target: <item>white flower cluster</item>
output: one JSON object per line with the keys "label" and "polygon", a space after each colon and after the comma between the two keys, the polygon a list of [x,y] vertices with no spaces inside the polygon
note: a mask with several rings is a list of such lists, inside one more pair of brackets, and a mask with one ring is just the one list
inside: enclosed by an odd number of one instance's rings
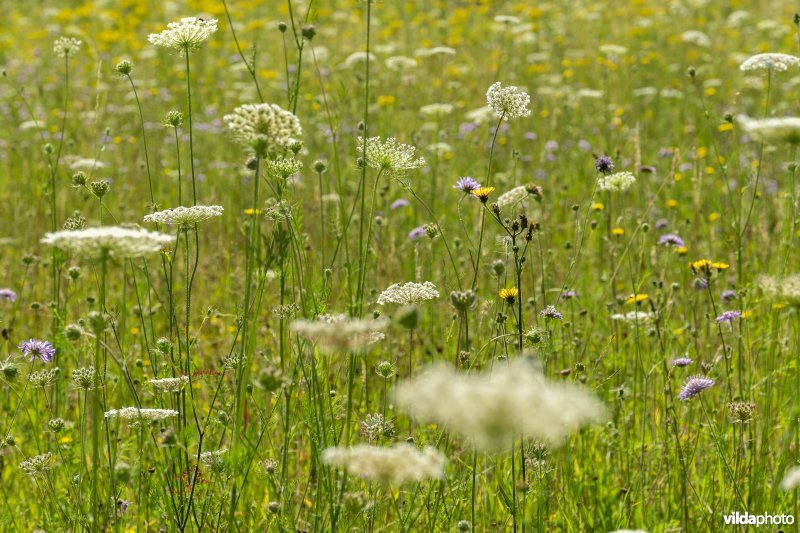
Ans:
{"label": "white flower cluster", "polygon": [[175,378],[165,378],[148,380],[148,384],[158,393],[171,392],[179,392],[189,380],[189,376],[180,376]]}
{"label": "white flower cluster", "polygon": [[320,316],[315,320],[295,320],[289,325],[292,331],[318,344],[321,349],[328,351],[352,351],[360,349],[382,340],[385,336],[383,332],[390,322],[385,318],[364,320],[362,319],[350,318],[343,314],[331,315],[325,314]]}
{"label": "white flower cluster", "polygon": [[200,205],[189,207],[185,207],[181,206],[156,212],[147,215],[143,218],[144,222],[151,222],[181,225],[191,225],[217,216],[221,216],[224,210],[222,206],[214,205],[210,206]]}
{"label": "white flower cluster", "polygon": [[800,274],[791,274],[781,278],[764,275],[759,276],[756,280],[756,284],[761,288],[765,295],[772,299],[779,299],[796,306],[800,306]]}
{"label": "white flower cluster", "polygon": [[585,424],[600,420],[604,414],[603,405],[594,395],[570,383],[549,382],[529,360],[517,359],[505,364],[497,362],[494,370],[486,373],[467,375],[443,365],[435,366],[419,376],[400,384],[397,393],[398,405],[421,422],[440,424],[470,440],[476,447],[489,451],[505,450],[520,436],[547,442],[551,445],[558,445],[568,433]]}
{"label": "white flower cluster", "polygon": [[236,140],[253,148],[263,147],[267,150],[286,150],[302,136],[302,129],[299,119],[292,113],[275,104],[258,103],[260,104],[248,104],[237,107],[231,114],[225,115],[223,119]]}
{"label": "white flower cluster", "polygon": [[208,451],[200,453],[199,460],[200,464],[214,474],[221,474],[225,469],[225,465],[223,457],[227,452],[227,449],[223,449],[216,451]]}
{"label": "white flower cluster", "polygon": [[515,86],[502,87],[501,82],[496,82],[488,88],[486,95],[488,104],[494,111],[497,116],[505,119],[529,116],[531,112],[528,108],[530,101],[530,97],[526,92]]}
{"label": "white flower cluster", "polygon": [[285,179],[297,174],[302,170],[303,166],[302,162],[291,157],[288,158],[279,156],[274,159],[269,159],[265,161],[265,170],[268,175]]}
{"label": "white flower cluster", "polygon": [[156,232],[150,232],[143,229],[132,229],[116,226],[109,226],[76,230],[66,230],[53,233],[48,233],[40,240],[44,244],[49,245],[82,257],[99,258],[106,254],[117,257],[138,257],[146,254],[159,252],[161,248],[174,241],[172,236]]}
{"label": "white flower cluster", "polygon": [[28,476],[36,476],[41,475],[55,466],[54,461],[54,456],[50,451],[45,453],[31,457],[23,461],[19,464],[19,468],[25,472]]}
{"label": "white flower cluster", "polygon": [[781,489],[785,491],[789,491],[796,488],[800,485],[800,466],[795,466],[786,470],[780,484]]}
{"label": "white flower cluster", "polygon": [[439,451],[432,447],[426,447],[419,452],[413,445],[402,443],[388,448],[366,445],[359,445],[348,448],[339,447],[329,448],[323,451],[322,459],[326,464],[346,468],[350,473],[355,474],[365,479],[388,483],[401,484],[408,481],[421,481],[425,479],[440,479],[444,477],[444,470],[447,460]]}
{"label": "white flower cluster", "polygon": [[516,205],[527,197],[529,193],[525,186],[518,186],[504,193],[497,198],[496,203],[500,208],[503,208]]}
{"label": "white flower cluster", "polygon": [[598,179],[598,189],[612,192],[625,191],[631,187],[636,181],[635,177],[631,172],[625,171],[624,171],[602,176]]}
{"label": "white flower cluster", "polygon": [[416,158],[416,147],[400,143],[394,138],[388,138],[385,142],[378,137],[373,137],[366,139],[366,151],[364,139],[359,136],[357,148],[358,154],[363,158],[366,165],[372,168],[385,171],[390,174],[401,175],[407,171],[419,168],[425,165],[425,158]]}
{"label": "white flower cluster", "polygon": [[790,67],[800,66],[800,57],[779,53],[763,53],[751,56],[741,63],[740,70],[745,71],[767,70],[774,71],[785,71]]}
{"label": "white flower cluster", "polygon": [[170,409],[141,409],[134,407],[128,407],[120,409],[115,409],[105,412],[104,416],[107,420],[117,418],[128,421],[134,426],[144,422],[159,421],[170,417],[174,417],[179,415],[178,411]]}
{"label": "white flower cluster", "polygon": [[454,109],[454,105],[445,103],[435,103],[420,107],[420,113],[425,116],[432,117],[440,117],[451,114]]}
{"label": "white flower cluster", "polygon": [[408,282],[402,284],[396,283],[391,285],[380,294],[377,303],[382,306],[388,303],[394,303],[404,305],[411,304],[438,298],[440,294],[433,283],[427,281],[423,283]]}
{"label": "white flower cluster", "polygon": [[615,321],[619,321],[629,325],[647,325],[653,323],[656,317],[653,313],[641,311],[631,311],[624,314],[615,314],[611,315],[611,319]]}
{"label": "white flower cluster", "polygon": [[194,17],[186,17],[177,22],[172,22],[168,24],[166,29],[157,34],[150,34],[147,40],[155,46],[172,49],[182,54],[200,49],[204,42],[208,40],[213,33],[217,31],[217,19],[212,19],[206,20]]}
{"label": "white flower cluster", "polygon": [[749,135],[756,140],[768,143],[775,144],[783,143],[794,144],[800,143],[800,118],[796,117],[782,117],[759,119],[752,119],[741,114],[737,119],[743,130]]}
{"label": "white flower cluster", "polygon": [[390,70],[394,71],[398,71],[412,69],[417,67],[417,63],[416,59],[404,56],[392,56],[385,59],[385,64]]}
{"label": "white flower cluster", "polygon": [[70,57],[75,55],[79,51],[82,41],[74,38],[64,37],[62,36],[55,40],[53,49],[57,56],[62,57]]}

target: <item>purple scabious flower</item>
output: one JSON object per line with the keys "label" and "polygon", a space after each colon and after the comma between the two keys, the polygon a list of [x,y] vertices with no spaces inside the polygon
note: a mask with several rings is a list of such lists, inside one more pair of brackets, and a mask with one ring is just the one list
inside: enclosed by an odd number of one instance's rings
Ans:
{"label": "purple scabious flower", "polygon": [[676,367],[683,367],[691,365],[693,362],[692,358],[686,357],[679,357],[679,358],[672,359],[671,364]]}
{"label": "purple scabious flower", "polygon": [[669,224],[669,222],[667,219],[661,218],[662,219],[658,219],[655,223],[655,228],[661,230],[667,228]]}
{"label": "purple scabious flower", "polygon": [[553,152],[558,150],[559,146],[558,142],[554,140],[549,140],[545,145],[545,150],[548,152]]}
{"label": "purple scabious flower", "polygon": [[726,290],[721,293],[721,297],[723,301],[730,301],[738,299],[738,295],[732,290]]}
{"label": "purple scabious flower", "polygon": [[693,376],[688,379],[681,390],[678,395],[678,399],[684,401],[689,400],[710,387],[716,384],[713,379],[703,376]]}
{"label": "purple scabious flower", "polygon": [[56,351],[52,344],[48,341],[44,341],[30,338],[30,340],[24,341],[19,345],[19,349],[23,352],[23,357],[28,357],[29,362],[34,362],[35,357],[39,357],[43,362],[51,362]]}
{"label": "purple scabious flower", "polygon": [[559,312],[557,310],[553,305],[548,306],[540,312],[540,316],[550,319],[554,319],[563,320],[563,315]]}
{"label": "purple scabious flower", "polygon": [[473,190],[480,188],[480,183],[472,177],[467,176],[459,179],[453,187],[453,188],[458,189],[465,193],[469,194]]}
{"label": "purple scabious flower", "polygon": [[673,234],[664,234],[659,238],[658,243],[659,245],[684,247],[685,245],[684,241],[677,235]]}
{"label": "purple scabious flower", "polygon": [[741,311],[735,310],[731,310],[725,311],[720,316],[716,317],[716,321],[719,325],[723,322],[727,322],[731,324],[733,320],[741,317],[742,315]]}
{"label": "purple scabious flower", "polygon": [[694,288],[696,291],[700,291],[705,290],[708,288],[708,282],[704,277],[699,277],[694,280]]}
{"label": "purple scabious flower", "polygon": [[563,292],[560,294],[560,299],[568,299],[577,298],[577,294],[576,291],[572,290],[568,290]]}
{"label": "purple scabious flower", "polygon": [[604,174],[610,174],[614,171],[615,167],[613,161],[608,155],[598,156],[595,160],[595,167],[598,172]]}
{"label": "purple scabious flower", "polygon": [[389,206],[393,210],[403,207],[406,207],[410,205],[410,202],[405,199],[401,198],[396,200]]}
{"label": "purple scabious flower", "polygon": [[408,236],[410,240],[416,240],[421,238],[426,235],[426,232],[423,226],[422,226],[415,228],[410,231]]}
{"label": "purple scabious flower", "polygon": [[15,302],[17,298],[17,294],[12,290],[7,288],[2,288],[4,289],[0,289],[0,300],[11,302]]}

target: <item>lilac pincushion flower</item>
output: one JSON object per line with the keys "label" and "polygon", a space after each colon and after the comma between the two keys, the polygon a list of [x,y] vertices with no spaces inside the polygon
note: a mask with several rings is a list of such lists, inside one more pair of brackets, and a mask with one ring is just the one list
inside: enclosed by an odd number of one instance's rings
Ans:
{"label": "lilac pincushion flower", "polygon": [[554,319],[563,320],[563,316],[554,306],[550,305],[544,309],[540,312],[540,316],[550,319]]}
{"label": "lilac pincushion flower", "polygon": [[568,291],[563,291],[560,295],[560,299],[568,299],[577,298],[577,294],[576,291],[572,290],[566,290]]}
{"label": "lilac pincushion flower", "polygon": [[722,300],[726,301],[730,301],[738,299],[738,295],[732,290],[726,290],[721,293],[721,296]]}
{"label": "lilac pincushion flower", "polygon": [[684,247],[685,245],[684,241],[677,235],[673,234],[664,234],[659,238],[658,243],[659,245],[672,246]]}
{"label": "lilac pincushion flower", "polygon": [[410,202],[405,199],[401,198],[396,200],[390,205],[390,209],[395,210],[402,207],[406,207],[410,205]]}
{"label": "lilac pincushion flower", "polygon": [[597,171],[603,174],[609,175],[613,172],[615,167],[613,161],[610,157],[606,155],[602,155],[595,159],[595,167]]}
{"label": "lilac pincushion flower", "polygon": [[480,188],[480,183],[472,177],[467,176],[459,179],[453,187],[453,188],[458,189],[465,193],[469,194],[474,190]]}
{"label": "lilac pincushion flower", "polygon": [[29,362],[34,362],[35,357],[39,357],[43,362],[51,362],[56,351],[52,344],[48,341],[44,341],[30,338],[30,340],[24,341],[19,345],[19,349],[23,352],[23,357],[28,357]]}
{"label": "lilac pincushion flower", "polygon": [[17,298],[17,294],[12,290],[7,288],[2,288],[4,289],[0,289],[0,300],[11,302],[15,302]]}
{"label": "lilac pincushion flower", "polygon": [[677,398],[683,401],[689,400],[710,387],[716,384],[713,379],[703,376],[694,376],[688,379],[679,393]]}
{"label": "lilac pincushion flower", "polygon": [[716,317],[716,321],[719,325],[723,322],[728,322],[730,325],[734,319],[740,318],[742,315],[741,311],[735,310],[730,310],[728,311],[724,311],[721,316]]}
{"label": "lilac pincushion flower", "polygon": [[669,226],[669,222],[667,219],[661,218],[656,221],[655,224],[656,229],[660,229],[658,230],[664,229]]}
{"label": "lilac pincushion flower", "polygon": [[693,362],[692,358],[687,357],[678,357],[680,358],[676,358],[671,361],[672,365],[676,367],[683,367],[691,365]]}
{"label": "lilac pincushion flower", "polygon": [[408,236],[410,240],[416,240],[421,238],[426,235],[426,232],[424,226],[420,226],[420,227],[415,228],[410,231]]}

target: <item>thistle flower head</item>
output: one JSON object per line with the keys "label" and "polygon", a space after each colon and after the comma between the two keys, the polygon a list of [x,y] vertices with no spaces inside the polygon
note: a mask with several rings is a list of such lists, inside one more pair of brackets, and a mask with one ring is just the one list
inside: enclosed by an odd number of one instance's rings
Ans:
{"label": "thistle flower head", "polygon": [[404,174],[408,171],[423,167],[426,163],[423,157],[416,158],[416,147],[400,143],[394,138],[388,138],[384,141],[379,137],[372,137],[365,139],[359,136],[357,146],[357,151],[359,155],[370,168],[384,171],[392,175],[399,176]]}
{"label": "thistle flower head", "polygon": [[166,29],[157,34],[149,34],[148,41],[155,46],[170,49],[182,54],[199,50],[203,45],[217,29],[217,19],[212,19],[206,20],[194,17],[186,17],[177,22],[172,22],[168,24]]}
{"label": "thistle flower head", "polygon": [[528,108],[530,101],[530,96],[523,90],[515,86],[502,87],[501,82],[496,82],[489,87],[486,94],[488,107],[489,105],[498,117],[502,117],[506,120],[513,118],[529,116],[531,112]]}
{"label": "thistle flower head", "polygon": [[703,376],[692,376],[685,383],[678,395],[678,399],[684,401],[692,399],[703,391],[716,384],[713,379]]}
{"label": "thistle flower head", "polygon": [[434,284],[427,281],[423,283],[408,282],[403,284],[397,283],[393,284],[386,288],[379,296],[377,302],[380,306],[389,303],[394,303],[402,305],[406,305],[418,303],[440,297],[439,293]]}
{"label": "thistle flower head", "polygon": [[214,205],[210,206],[200,205],[196,205],[191,207],[185,207],[181,206],[160,211],[144,216],[143,221],[177,225],[180,226],[189,226],[217,216],[221,216],[224,210],[222,206]]}
{"label": "thistle flower head", "polygon": [[439,479],[444,478],[444,468],[446,464],[446,458],[434,448],[428,446],[419,452],[413,445],[402,443],[389,448],[384,448],[367,445],[359,445],[348,448],[337,447],[324,450],[322,454],[323,462],[330,465],[345,468],[351,473],[366,479],[386,483],[401,484],[408,481],[421,481],[428,478]]}
{"label": "thistle flower head", "polygon": [[248,104],[237,107],[232,113],[224,116],[223,118],[232,134],[237,141],[253,149],[258,155],[263,156],[272,151],[283,151],[289,149],[302,135],[302,129],[299,119],[292,113],[275,104],[258,103],[260,104]]}
{"label": "thistle flower head", "polygon": [[28,362],[33,362],[34,359],[38,357],[42,362],[52,362],[54,356],[56,351],[53,345],[48,341],[40,340],[32,338],[19,344],[19,348],[22,352],[24,357],[28,358]]}
{"label": "thistle flower head", "polygon": [[635,176],[630,172],[624,171],[616,173],[602,176],[598,179],[598,188],[601,190],[613,192],[624,191],[628,190],[636,181]]}
{"label": "thistle flower head", "polygon": [[779,53],[763,53],[751,56],[741,63],[740,70],[745,71],[755,71],[759,70],[774,71],[785,71],[790,67],[800,66],[800,58],[795,56]]}
{"label": "thistle flower head", "polygon": [[151,253],[155,253],[165,246],[173,241],[173,237],[168,235],[156,232],[150,232],[143,229],[132,229],[114,226],[70,231],[66,230],[53,233],[47,233],[41,242],[83,257],[92,258],[98,258],[108,255],[123,258],[137,257]]}
{"label": "thistle flower head", "polygon": [[82,41],[77,39],[62,36],[55,40],[53,49],[57,56],[65,58],[74,56],[79,51]]}

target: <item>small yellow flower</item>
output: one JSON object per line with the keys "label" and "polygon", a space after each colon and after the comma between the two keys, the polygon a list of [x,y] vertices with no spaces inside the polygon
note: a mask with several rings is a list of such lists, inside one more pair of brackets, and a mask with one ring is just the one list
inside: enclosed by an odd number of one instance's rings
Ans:
{"label": "small yellow flower", "polygon": [[696,272],[699,271],[709,272],[711,268],[712,262],[707,259],[703,259],[688,263],[690,268],[690,269]]}
{"label": "small yellow flower", "polygon": [[788,303],[784,302],[776,302],[778,303],[773,303],[771,307],[774,310],[779,310],[784,308],[788,306]]}
{"label": "small yellow flower", "polygon": [[626,300],[626,304],[630,304],[637,303],[637,304],[648,299],[649,298],[648,294],[646,294],[640,293],[642,294],[636,293],[638,294],[633,294],[629,296]]}
{"label": "small yellow flower", "polygon": [[591,205],[591,209],[594,211],[603,211],[604,209],[604,204],[599,202],[596,202]]}
{"label": "small yellow flower", "polygon": [[744,310],[746,311],[742,311],[740,318],[742,319],[749,318],[753,316],[753,312],[749,310]]}
{"label": "small yellow flower", "polygon": [[611,230],[611,234],[614,236],[621,236],[625,233],[623,228],[612,228]]}
{"label": "small yellow flower", "polygon": [[730,265],[726,263],[722,262],[712,262],[710,266],[718,270],[724,270],[728,269]]}
{"label": "small yellow flower", "polygon": [[473,190],[472,189],[471,194],[477,197],[483,204],[487,202],[489,195],[496,189],[493,187],[480,187]]}
{"label": "small yellow flower", "polygon": [[669,208],[674,208],[678,206],[678,202],[677,201],[673,199],[669,199],[668,201],[667,199],[666,206]]}
{"label": "small yellow flower", "polygon": [[680,255],[685,255],[688,251],[688,250],[685,246],[683,247],[679,247],[675,249],[676,253]]}
{"label": "small yellow flower", "polygon": [[733,124],[729,123],[726,122],[717,126],[717,131],[720,132],[725,132],[733,130]]}
{"label": "small yellow flower", "polygon": [[254,214],[258,215],[261,214],[261,210],[259,209],[248,208],[244,210],[244,214],[248,215],[252,215]]}
{"label": "small yellow flower", "polygon": [[712,212],[714,213],[709,214],[708,219],[711,222],[713,222],[719,219],[720,218],[720,214],[716,212]]}
{"label": "small yellow flower", "polygon": [[505,300],[508,304],[513,304],[516,298],[518,297],[519,293],[518,289],[515,286],[510,288],[505,288],[500,290],[498,294],[501,299]]}
{"label": "small yellow flower", "polygon": [[387,107],[393,105],[395,102],[395,97],[391,95],[383,95],[378,97],[377,102],[378,100],[378,105],[382,107]]}

